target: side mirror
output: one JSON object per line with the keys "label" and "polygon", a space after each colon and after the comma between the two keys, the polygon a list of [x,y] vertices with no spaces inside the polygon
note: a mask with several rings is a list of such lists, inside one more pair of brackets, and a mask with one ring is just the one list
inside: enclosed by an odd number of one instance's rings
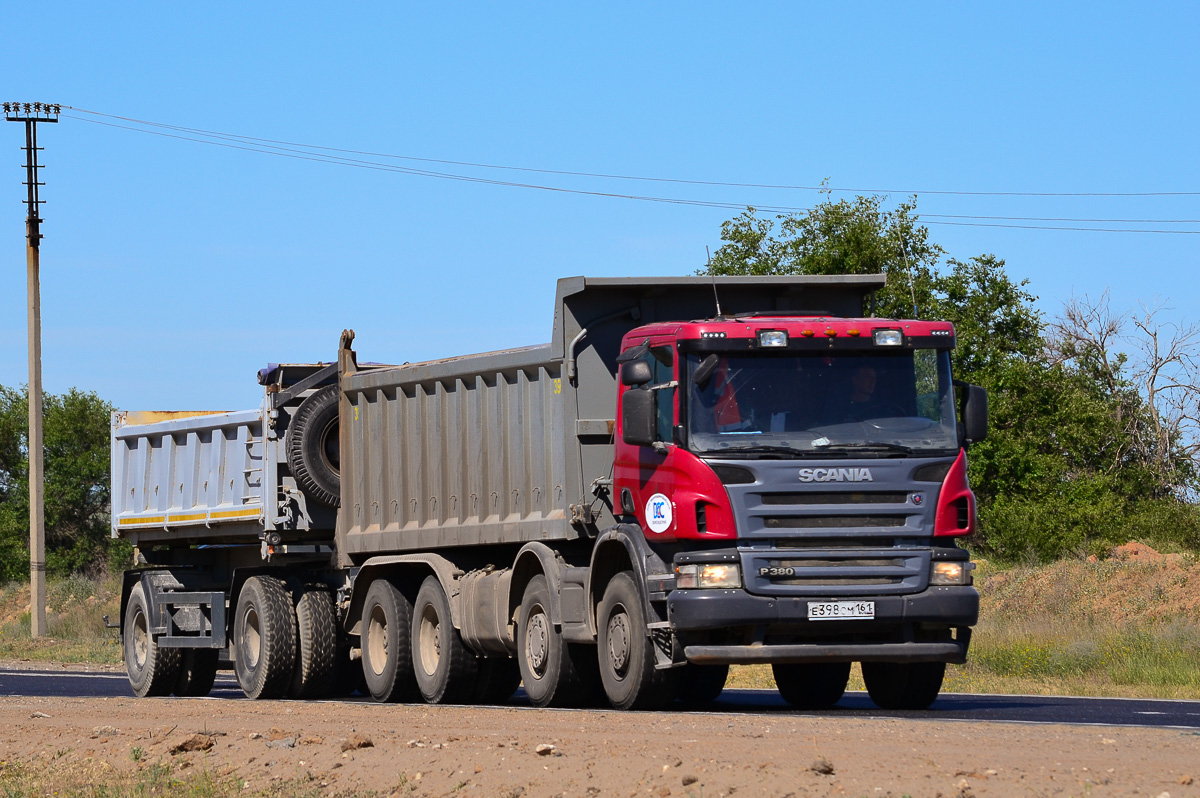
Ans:
{"label": "side mirror", "polygon": [[703,360],[699,364],[690,378],[695,385],[702,387],[709,381],[720,362],[720,357],[716,354],[710,354]]}
{"label": "side mirror", "polygon": [[619,377],[622,384],[626,386],[638,386],[648,384],[652,379],[652,373],[649,364],[643,360],[632,360],[621,364],[619,372]]}
{"label": "side mirror", "polygon": [[985,389],[977,385],[967,385],[965,400],[963,407],[963,422],[965,430],[965,439],[968,444],[980,442],[986,439],[988,432],[988,395]]}
{"label": "side mirror", "polygon": [[631,389],[624,392],[622,399],[621,419],[622,439],[626,444],[648,446],[654,443],[656,430],[656,418],[653,392],[645,389]]}

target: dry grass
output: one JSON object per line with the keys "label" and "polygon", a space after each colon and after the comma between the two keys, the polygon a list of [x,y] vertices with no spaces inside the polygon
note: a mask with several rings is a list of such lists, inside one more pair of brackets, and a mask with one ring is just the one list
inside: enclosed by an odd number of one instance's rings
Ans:
{"label": "dry grass", "polygon": [[[1200,699],[1200,566],[1194,556],[1152,554],[1144,560],[1064,560],[1044,566],[997,568],[982,562],[975,582],[981,594],[981,618],[974,635],[968,664],[947,669],[945,692],[1013,693]],[[775,686],[768,666],[747,666],[734,668],[729,686],[768,688]],[[850,689],[863,689],[858,667],[853,668]]]}
{"label": "dry grass", "polygon": [[114,620],[119,619],[121,577],[110,576],[98,581],[79,576],[65,579],[51,580],[47,586],[47,636],[35,639],[30,636],[30,593],[28,584],[12,583],[0,589],[0,658],[8,659],[103,664],[117,664],[122,660],[117,630],[105,628],[102,618],[107,614]]}

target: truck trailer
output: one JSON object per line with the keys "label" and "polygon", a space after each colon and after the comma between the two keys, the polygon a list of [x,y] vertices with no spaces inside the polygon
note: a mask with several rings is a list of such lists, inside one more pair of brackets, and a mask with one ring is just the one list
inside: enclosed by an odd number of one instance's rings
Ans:
{"label": "truck trailer", "polygon": [[944,321],[880,319],[872,313],[881,275],[761,277],[567,278],[558,282],[549,344],[403,365],[359,364],[352,331],[343,331],[336,362],[272,365],[258,373],[265,396],[259,410],[236,412],[115,412],[112,427],[112,533],[134,543],[137,563],[125,573],[119,625],[129,682],[136,695],[205,695],[220,668],[231,668],[249,698],[310,698],[362,691],[380,702],[497,703],[521,688],[535,706],[611,705],[620,709],[660,708],[677,698],[700,705],[719,696],[732,663],[770,663],[782,698],[798,708],[828,708],[840,699],[856,661],[874,703],[889,709],[925,708],[939,695],[946,663],[964,663],[979,607],[968,554],[957,542],[976,528],[975,501],[967,480],[966,449],[987,433],[987,393],[952,379],[953,325]]}

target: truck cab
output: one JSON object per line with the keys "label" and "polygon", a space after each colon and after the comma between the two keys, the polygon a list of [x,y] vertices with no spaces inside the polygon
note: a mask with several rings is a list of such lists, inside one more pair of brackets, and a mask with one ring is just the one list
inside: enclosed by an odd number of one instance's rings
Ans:
{"label": "truck cab", "polygon": [[925,707],[938,695],[946,662],[963,662],[979,609],[967,551],[956,544],[976,526],[975,501],[966,477],[966,448],[986,435],[986,395],[981,388],[955,383],[950,370],[955,328],[947,322],[779,314],[644,325],[625,334],[618,359],[619,418],[614,454],[613,489],[621,514],[642,529],[647,544],[674,572],[663,599],[678,656],[694,667],[726,667],[732,663],[771,663],[782,694],[796,705],[826,706],[841,697],[852,662],[859,661],[872,698],[885,707]]}

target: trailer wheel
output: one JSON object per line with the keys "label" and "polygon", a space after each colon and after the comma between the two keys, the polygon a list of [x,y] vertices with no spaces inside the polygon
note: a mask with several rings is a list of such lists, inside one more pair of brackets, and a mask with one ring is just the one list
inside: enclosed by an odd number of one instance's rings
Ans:
{"label": "trailer wheel", "polygon": [[849,679],[851,663],[819,663],[773,664],[772,669],[779,693],[789,705],[802,709],[826,709],[833,706],[843,695]]}
{"label": "trailer wheel", "polygon": [[238,683],[247,697],[255,699],[270,699],[284,697],[292,678],[296,654],[296,622],[292,602],[282,582],[274,577],[258,576],[246,580],[238,599],[234,628],[235,671]]}
{"label": "trailer wheel", "polygon": [[513,695],[522,680],[518,662],[510,657],[487,657],[478,659],[478,674],[471,698],[471,703],[482,705],[503,704]]}
{"label": "trailer wheel", "polygon": [[688,664],[684,670],[679,692],[679,699],[687,704],[701,705],[710,703],[716,700],[724,689],[729,673],[729,665],[702,665]]}
{"label": "trailer wheel", "polygon": [[531,702],[538,707],[577,707],[587,705],[596,689],[595,657],[591,646],[578,646],[567,643],[556,629],[550,614],[549,588],[545,575],[538,574],[529,581],[524,592],[518,616],[517,633],[517,661],[524,689]]}
{"label": "trailer wheel", "polygon": [[339,507],[340,498],[339,389],[337,385],[330,385],[320,389],[305,399],[293,414],[286,437],[287,462],[298,484],[309,496],[331,507]]}
{"label": "trailer wheel", "polygon": [[618,709],[658,709],[673,701],[678,688],[678,675],[674,669],[659,670],[655,668],[655,658],[651,640],[648,634],[642,600],[632,574],[626,571],[618,574],[609,582],[599,606],[597,622],[599,631],[598,642],[599,668],[605,691],[612,706]]}
{"label": "trailer wheel", "polygon": [[215,681],[218,668],[218,650],[209,648],[182,649],[180,670],[173,692],[178,697],[202,697],[208,695]]}
{"label": "trailer wheel", "polygon": [[870,698],[881,708],[891,710],[918,710],[927,708],[938,696],[944,679],[945,663],[937,662],[893,663],[885,662],[863,662],[862,673]]}
{"label": "trailer wheel", "polygon": [[329,591],[319,588],[311,588],[303,591],[295,607],[298,635],[295,667],[288,693],[288,698],[303,699],[323,698],[330,692],[338,644],[335,614]]}
{"label": "trailer wheel", "polygon": [[140,697],[169,695],[178,679],[180,664],[180,649],[160,648],[154,638],[151,627],[149,609],[143,586],[140,582],[132,588],[127,604],[123,633],[123,652],[128,678],[135,695]]}
{"label": "trailer wheel", "polygon": [[380,702],[398,702],[412,694],[413,670],[409,639],[412,613],[412,607],[409,601],[394,584],[386,579],[377,579],[371,583],[365,599],[362,616],[361,647],[362,671],[367,690],[374,700]]}
{"label": "trailer wheel", "polygon": [[463,702],[471,696],[477,673],[477,658],[463,643],[459,632],[452,624],[449,602],[437,577],[429,576],[424,581],[415,599],[412,623],[412,647],[413,669],[419,691],[426,702],[434,704]]}

